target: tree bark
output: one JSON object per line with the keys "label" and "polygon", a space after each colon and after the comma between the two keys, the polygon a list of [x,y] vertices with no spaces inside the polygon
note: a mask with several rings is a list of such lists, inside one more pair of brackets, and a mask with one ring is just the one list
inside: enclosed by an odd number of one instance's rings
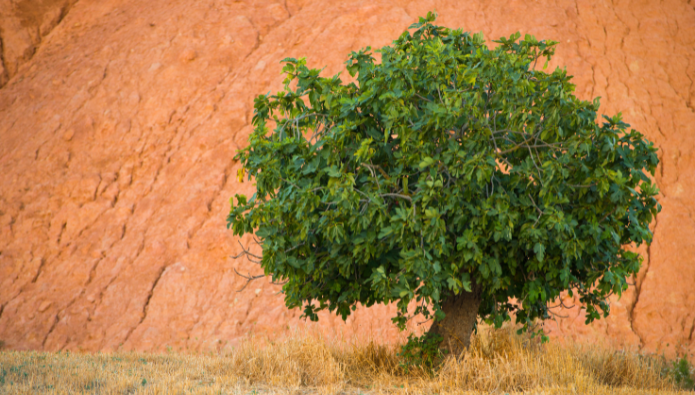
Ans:
{"label": "tree bark", "polygon": [[463,353],[470,345],[470,339],[476,323],[478,314],[478,310],[481,302],[480,293],[474,286],[473,292],[468,292],[464,291],[457,295],[449,295],[442,305],[442,310],[445,314],[445,318],[440,321],[435,321],[432,325],[428,333],[430,335],[439,335],[444,339],[440,345],[440,350],[448,350],[448,354],[459,359]]}

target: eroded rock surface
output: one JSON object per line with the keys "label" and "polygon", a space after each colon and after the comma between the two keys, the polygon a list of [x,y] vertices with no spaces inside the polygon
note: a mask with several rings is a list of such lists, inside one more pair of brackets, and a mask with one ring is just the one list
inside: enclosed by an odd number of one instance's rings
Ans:
{"label": "eroded rock surface", "polygon": [[77,0],[0,0],[0,88],[4,85],[8,80],[18,73],[19,68],[33,56],[42,40],[60,23],[62,19]]}
{"label": "eroded rock surface", "polygon": [[[327,75],[339,72],[350,50],[386,45],[427,10],[437,9],[440,24],[483,33],[490,39],[518,31],[561,42],[551,66],[566,65],[582,98],[601,96],[603,113],[622,111],[626,120],[660,146],[661,163],[656,179],[663,208],[655,228],[655,242],[643,251],[646,264],[630,291],[614,304],[611,317],[586,328],[576,307],[545,327],[554,334],[581,339],[608,339],[617,346],[641,346],[653,351],[667,343],[695,351],[692,335],[695,324],[695,183],[695,85],[695,10],[692,2],[495,1],[351,1],[83,0],[58,2],[59,17],[48,11],[29,25],[0,18],[5,85],[0,91],[0,339],[12,349],[156,350],[168,346],[202,350],[226,345],[251,332],[281,336],[300,324],[298,311],[287,311],[276,286],[259,280],[237,294],[244,281],[232,271],[259,273],[259,268],[242,259],[229,259],[241,249],[225,226],[229,197],[238,192],[252,193],[252,184],[237,182],[234,152],[249,136],[253,96],[281,88],[281,58],[306,56],[313,67],[324,67]],[[389,340],[399,335],[389,320],[391,307],[361,309],[345,323],[323,313],[318,326],[325,334],[365,334]],[[29,45],[8,47],[9,37],[25,37]],[[14,10],[49,1],[10,2]]]}

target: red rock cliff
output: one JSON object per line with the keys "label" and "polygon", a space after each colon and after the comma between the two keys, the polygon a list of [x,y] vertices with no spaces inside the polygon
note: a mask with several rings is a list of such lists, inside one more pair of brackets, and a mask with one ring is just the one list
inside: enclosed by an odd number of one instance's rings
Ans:
{"label": "red rock cliff", "polygon": [[[166,345],[195,349],[219,347],[250,332],[282,334],[299,323],[299,312],[286,310],[275,286],[259,280],[240,293],[234,292],[245,282],[232,271],[259,273],[259,267],[227,257],[240,249],[224,224],[230,195],[251,191],[252,185],[236,181],[235,149],[247,143],[254,95],[281,88],[280,58],[307,56],[312,67],[326,66],[326,75],[339,72],[348,52],[371,44],[374,48],[389,43],[418,17],[435,8],[441,24],[497,37],[518,31],[561,42],[552,66],[566,65],[583,99],[601,96],[603,113],[623,112],[625,119],[661,147],[657,178],[663,210],[656,223],[654,244],[641,250],[646,262],[629,293],[614,303],[611,317],[586,328],[578,308],[545,327],[555,335],[586,339],[611,339],[617,346],[642,346],[649,350],[677,344],[695,351],[692,338],[695,322],[695,172],[695,4],[691,1],[470,1],[322,1],[116,0],[96,1],[0,0],[0,87],[0,163],[0,340],[12,349],[159,349]],[[324,313],[318,326],[326,333],[367,333],[387,339],[396,336],[387,306],[359,310],[346,324]]]}

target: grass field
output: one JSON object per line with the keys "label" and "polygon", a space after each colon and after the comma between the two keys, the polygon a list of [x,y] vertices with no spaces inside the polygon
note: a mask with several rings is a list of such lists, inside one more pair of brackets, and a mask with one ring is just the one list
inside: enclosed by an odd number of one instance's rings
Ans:
{"label": "grass field", "polygon": [[690,365],[684,362],[677,370],[673,363],[658,357],[606,350],[596,346],[562,345],[556,341],[544,344],[527,337],[517,336],[510,328],[497,331],[482,330],[474,337],[470,351],[461,362],[444,361],[435,374],[416,368],[404,369],[396,348],[367,342],[354,343],[327,340],[311,334],[299,333],[279,343],[250,339],[228,353],[206,354],[180,353],[153,354],[129,352],[107,353],[32,352],[0,351],[0,394],[70,393],[123,394],[429,394],[659,394],[684,393],[685,384],[692,388]]}

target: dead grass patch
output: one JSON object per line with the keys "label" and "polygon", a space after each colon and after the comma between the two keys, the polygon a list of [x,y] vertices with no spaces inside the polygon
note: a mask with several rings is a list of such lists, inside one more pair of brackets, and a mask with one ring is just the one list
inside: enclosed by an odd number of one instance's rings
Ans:
{"label": "dead grass patch", "polygon": [[250,394],[270,393],[293,394],[317,393],[322,394],[496,394],[669,394],[681,392],[665,372],[667,362],[659,358],[627,352],[618,352],[595,346],[564,344],[554,341],[544,344],[525,336],[517,336],[511,328],[496,331],[482,330],[473,339],[471,348],[461,362],[450,360],[444,361],[435,375],[420,369],[403,370],[395,347],[364,341],[329,340],[310,333],[298,333],[280,342],[249,338],[231,351],[212,354],[175,353],[157,354],[129,352],[107,353],[30,352],[0,351],[0,393],[25,394],[41,393],[156,394],[182,393],[199,394]]}

